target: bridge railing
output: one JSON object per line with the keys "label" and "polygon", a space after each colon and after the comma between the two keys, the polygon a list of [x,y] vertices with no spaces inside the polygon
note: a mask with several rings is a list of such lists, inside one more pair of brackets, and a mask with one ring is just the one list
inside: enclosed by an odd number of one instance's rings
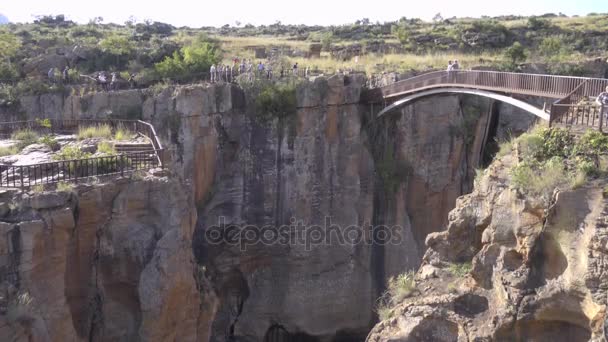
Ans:
{"label": "bridge railing", "polygon": [[398,96],[404,93],[421,90],[427,88],[443,86],[450,86],[471,87],[481,89],[528,95],[558,98],[566,96],[580,85],[586,81],[582,94],[588,96],[595,96],[608,86],[608,80],[604,79],[536,74],[470,70],[459,70],[455,71],[437,71],[420,75],[379,88],[383,98],[389,98],[393,96]]}
{"label": "bridge railing", "polygon": [[14,165],[0,164],[0,187],[28,187],[32,185],[56,183],[62,181],[74,181],[95,176],[122,175],[140,170],[147,170],[158,167],[164,167],[164,150],[153,126],[146,122],[139,120],[108,120],[88,119],[60,120],[50,119],[46,120],[7,122],[0,122],[0,135],[7,136],[18,130],[29,129],[43,134],[54,133],[72,133],[82,128],[103,125],[108,125],[114,131],[120,128],[126,129],[141,134],[149,139],[152,146],[149,151],[142,151],[123,153],[115,155],[68,160],[64,160],[27,165]]}
{"label": "bridge railing", "polygon": [[385,101],[406,94],[432,88],[445,87],[465,87],[507,93],[559,99],[548,108],[550,114],[550,123],[561,123],[569,125],[583,125],[599,128],[601,131],[608,122],[600,115],[601,109],[590,102],[584,103],[584,101],[599,94],[605,90],[608,85],[608,79],[550,75],[488,71],[456,70],[458,71],[439,71],[423,74],[376,89],[372,89],[367,100],[371,102]]}

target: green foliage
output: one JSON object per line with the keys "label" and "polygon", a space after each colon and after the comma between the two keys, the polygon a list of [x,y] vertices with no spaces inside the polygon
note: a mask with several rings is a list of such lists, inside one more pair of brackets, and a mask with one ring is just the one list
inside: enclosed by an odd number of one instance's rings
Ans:
{"label": "green foliage", "polygon": [[88,152],[84,152],[77,146],[65,146],[57,153],[53,156],[53,160],[59,161],[70,160],[74,160],[88,158],[92,155]]}
{"label": "green foliage", "polygon": [[504,55],[507,60],[509,60],[512,65],[523,62],[526,60],[527,56],[525,52],[525,48],[518,42],[514,42],[513,45],[505,50]]}
{"label": "green foliage", "polygon": [[450,263],[448,266],[448,270],[453,276],[461,278],[464,277],[470,273],[472,269],[472,265],[471,262],[466,262],[464,263]]}
{"label": "green foliage", "polygon": [[296,86],[293,84],[275,84],[270,83],[262,85],[261,90],[255,99],[256,114],[263,120],[270,120],[274,118],[284,119],[295,114],[297,109],[296,90]]}
{"label": "green foliage", "polygon": [[0,31],[0,57],[7,60],[10,65],[10,58],[14,57],[17,52],[21,46],[21,42],[19,38],[13,34],[8,32],[4,32]]}
{"label": "green foliage", "polygon": [[393,308],[405,299],[415,294],[416,290],[415,272],[409,271],[394,277],[389,278],[386,291],[382,295],[377,301],[376,310],[381,320],[384,320],[391,317]]}
{"label": "green foliage", "polygon": [[599,161],[600,155],[608,153],[608,138],[599,132],[589,131],[577,140],[567,130],[556,128],[540,128],[519,137],[516,141],[521,161],[511,169],[511,178],[513,186],[522,191],[545,197],[549,196],[555,188],[564,186],[574,188],[580,187],[589,179],[600,176]]}
{"label": "green foliage", "polygon": [[38,140],[38,135],[35,131],[28,129],[24,129],[15,132],[11,135],[11,139],[13,140],[17,140],[17,148],[20,150],[29,145],[36,143]]}
{"label": "green foliage", "polygon": [[333,33],[331,32],[325,32],[321,37],[321,41],[322,47],[325,51],[329,51],[331,48],[332,43],[334,38],[333,37]]}
{"label": "green foliage", "polygon": [[19,148],[16,146],[0,146],[0,157],[11,155],[15,155],[15,154],[19,153]]}
{"label": "green foliage", "polygon": [[43,119],[36,118],[35,120],[36,124],[40,126],[40,127],[47,128],[52,128],[52,125],[50,119],[47,118]]}
{"label": "green foliage", "polygon": [[400,22],[400,23],[391,27],[391,31],[394,36],[398,39],[400,43],[404,45],[408,45],[411,37],[411,33],[409,28],[407,24],[404,22]]}
{"label": "green foliage", "polygon": [[398,189],[399,185],[407,181],[412,170],[410,165],[406,161],[395,158],[394,152],[392,145],[388,145],[383,155],[383,158],[376,163],[376,170],[377,174],[381,180],[385,191],[389,194],[394,194]]}
{"label": "green foliage", "polygon": [[90,127],[79,128],[77,135],[78,139],[81,140],[89,138],[95,138],[112,139],[112,130],[110,126],[106,124],[100,124],[102,125],[88,126]]}
{"label": "green foliage", "polygon": [[56,151],[60,149],[60,145],[52,135],[45,135],[38,140],[39,143],[47,145],[52,151]]}
{"label": "green foliage", "polygon": [[56,190],[60,192],[72,192],[74,188],[73,184],[72,184],[65,182],[59,182],[58,184],[57,182]]}
{"label": "green foliage", "polygon": [[134,133],[124,127],[120,126],[116,131],[115,136],[114,134],[114,139],[118,141],[122,141],[131,139],[134,135]]}
{"label": "green foliage", "polygon": [[560,38],[554,37],[548,37],[543,39],[539,47],[539,53],[544,56],[551,56],[556,55],[560,53],[563,47],[563,43]]}
{"label": "green foliage", "polygon": [[31,191],[35,194],[39,194],[45,191],[45,188],[43,184],[38,184],[31,186]]}
{"label": "green foliage", "polygon": [[551,27],[551,22],[550,24],[549,20],[537,17],[530,17],[527,22],[527,27],[532,30],[539,30],[546,29]]}
{"label": "green foliage", "polygon": [[204,37],[194,41],[191,45],[183,47],[179,51],[175,51],[171,57],[167,57],[160,62],[155,64],[155,69],[160,77],[184,81],[192,80],[209,72],[211,65],[219,63],[222,59],[220,50],[215,43],[203,40]]}
{"label": "green foliage", "polygon": [[114,145],[108,142],[100,142],[97,146],[97,152],[101,153],[105,155],[115,155],[116,153],[116,149],[115,151]]}

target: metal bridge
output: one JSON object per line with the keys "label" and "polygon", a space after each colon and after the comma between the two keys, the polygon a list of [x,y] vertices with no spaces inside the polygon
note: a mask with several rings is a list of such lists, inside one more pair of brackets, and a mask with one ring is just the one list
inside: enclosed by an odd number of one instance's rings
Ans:
{"label": "metal bridge", "polygon": [[[523,109],[553,124],[585,126],[603,131],[608,129],[608,120],[601,115],[603,108],[595,104],[592,99],[605,90],[608,85],[608,79],[534,74],[487,71],[477,71],[459,70],[457,71],[443,71],[431,72],[393,83],[387,86],[368,90],[363,96],[365,102],[373,104],[381,104],[384,108],[376,115],[379,117],[418,98],[437,94],[460,93],[472,94],[496,99],[513,105]],[[514,98],[513,95],[530,96],[551,100],[541,108],[530,104],[523,100]]]}

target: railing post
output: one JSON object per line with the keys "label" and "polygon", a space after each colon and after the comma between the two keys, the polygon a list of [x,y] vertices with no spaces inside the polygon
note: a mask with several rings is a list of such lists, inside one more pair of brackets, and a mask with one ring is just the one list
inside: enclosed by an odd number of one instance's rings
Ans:
{"label": "railing post", "polygon": [[604,108],[605,110],[603,103],[600,107],[599,124],[599,131],[602,132],[603,132],[603,128],[604,114]]}
{"label": "railing post", "polygon": [[123,160],[124,158],[124,154],[121,154],[120,157],[120,169],[121,177],[124,177],[124,164]]}

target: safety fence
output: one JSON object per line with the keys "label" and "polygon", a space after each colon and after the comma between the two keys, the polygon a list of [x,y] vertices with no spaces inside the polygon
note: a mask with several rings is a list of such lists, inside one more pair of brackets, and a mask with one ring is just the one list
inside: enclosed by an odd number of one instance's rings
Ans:
{"label": "safety fence", "polygon": [[72,182],[92,177],[101,176],[123,175],[142,170],[149,170],[153,168],[164,167],[164,150],[153,126],[146,122],[139,120],[93,120],[80,119],[76,120],[45,120],[10,122],[0,122],[0,134],[7,135],[20,130],[29,129],[43,134],[56,133],[73,133],[79,129],[93,126],[108,125],[114,131],[121,128],[136,132],[148,138],[152,147],[148,150],[130,152],[113,155],[67,160],[62,160],[26,165],[0,164],[0,187],[27,187],[40,184],[46,185],[61,182]]}

